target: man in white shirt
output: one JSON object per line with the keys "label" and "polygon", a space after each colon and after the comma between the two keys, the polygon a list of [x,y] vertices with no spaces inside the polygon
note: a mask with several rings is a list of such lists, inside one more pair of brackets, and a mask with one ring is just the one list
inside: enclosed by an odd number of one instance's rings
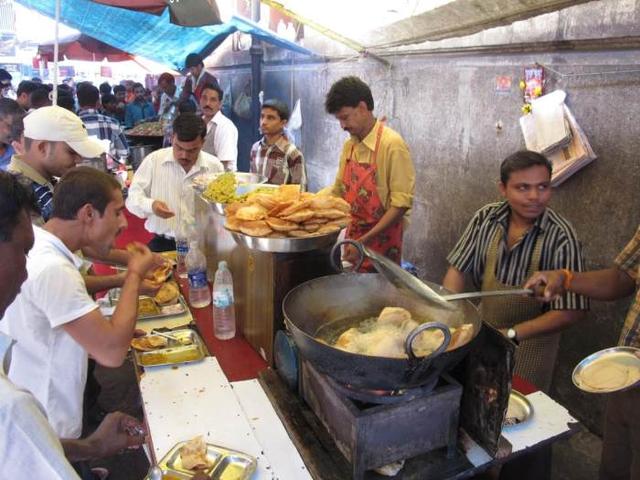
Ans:
{"label": "man in white shirt", "polygon": [[176,249],[175,238],[179,219],[177,214],[194,216],[193,193],[190,182],[200,174],[224,172],[224,166],[215,156],[202,151],[206,129],[204,122],[199,116],[193,113],[182,113],[174,120],[172,146],[153,152],[145,158],[134,175],[129,191],[126,205],[129,211],[141,218],[146,218],[145,228],[155,235],[149,243],[149,248],[156,252]]}
{"label": "man in white shirt", "polygon": [[207,126],[207,132],[202,150],[217,157],[223,164],[226,171],[237,171],[238,141],[238,130],[231,120],[222,114],[221,109],[223,97],[223,91],[218,85],[208,84],[203,87],[200,99],[200,106],[203,114],[203,118]]}
{"label": "man in white shirt", "polygon": [[83,262],[73,253],[87,245],[100,252],[107,252],[111,247],[116,237],[127,225],[120,185],[112,176],[88,167],[78,167],[65,174],[54,191],[52,218],[42,228],[34,227],[35,242],[27,261],[28,280],[23,284],[21,293],[7,310],[7,319],[1,326],[2,331],[16,339],[9,377],[15,384],[31,391],[45,409],[50,422],[59,437],[77,439],[81,435],[83,412],[83,393],[87,376],[87,360],[89,354],[100,364],[110,367],[119,367],[126,356],[134,330],[137,314],[139,288],[148,270],[158,262],[156,258],[143,244],[136,244],[136,251],[132,252],[118,305],[110,320],[103,316],[94,300],[89,296],[82,276],[78,269]]}
{"label": "man in white shirt", "polygon": [[[0,333],[0,438],[0,478],[13,479],[28,476],[35,479],[77,479],[77,475],[67,460],[76,461],[109,456],[124,448],[139,445],[144,441],[143,430],[132,431],[141,425],[133,418],[120,413],[110,414],[94,434],[83,440],[59,440],[49,424],[39,403],[29,392],[17,388],[6,376],[13,339]],[[11,175],[0,172],[0,256],[3,260],[0,264],[0,319],[4,316],[5,311],[18,294],[23,283],[27,278],[26,257],[34,242],[34,236],[29,215],[37,209],[31,193]]]}

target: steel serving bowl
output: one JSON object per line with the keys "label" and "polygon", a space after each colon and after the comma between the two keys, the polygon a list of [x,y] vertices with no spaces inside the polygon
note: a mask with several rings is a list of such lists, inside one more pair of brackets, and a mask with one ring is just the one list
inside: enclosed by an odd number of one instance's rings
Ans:
{"label": "steel serving bowl", "polygon": [[311,235],[307,237],[298,238],[286,237],[281,238],[261,237],[254,237],[238,232],[232,231],[227,229],[237,243],[251,250],[256,250],[273,253],[289,253],[302,252],[321,249],[333,245],[336,241],[341,231],[336,231],[328,234],[316,235]]}

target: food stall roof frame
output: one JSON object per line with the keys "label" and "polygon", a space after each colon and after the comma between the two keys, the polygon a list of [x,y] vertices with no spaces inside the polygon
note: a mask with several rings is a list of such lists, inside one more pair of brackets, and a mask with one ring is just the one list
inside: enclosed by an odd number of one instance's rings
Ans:
{"label": "food stall roof frame", "polygon": [[[171,23],[168,9],[158,16],[101,4],[88,0],[75,0],[71,2],[62,2],[60,16],[61,22],[107,44],[126,52],[153,60],[179,70],[183,68],[186,56],[190,53],[197,52],[206,57],[225,40],[227,36],[236,31],[250,34],[267,43],[305,55],[314,55],[310,51],[293,42],[286,40],[246,19],[234,16],[227,22],[220,25],[200,27],[182,27]],[[20,4],[51,18],[55,18],[55,0],[15,0]]]}

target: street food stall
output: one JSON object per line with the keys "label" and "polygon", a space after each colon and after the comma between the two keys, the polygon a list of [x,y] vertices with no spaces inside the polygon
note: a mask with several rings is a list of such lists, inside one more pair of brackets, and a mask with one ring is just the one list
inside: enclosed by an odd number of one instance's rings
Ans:
{"label": "street food stall", "polygon": [[[245,473],[239,478],[344,479],[380,478],[371,469],[401,469],[396,478],[419,478],[450,479],[465,478],[581,430],[577,421],[562,407],[534,387],[516,378],[513,385],[523,393],[512,392],[513,344],[481,321],[476,307],[466,299],[453,311],[443,310],[396,287],[380,274],[333,273],[302,281],[284,293],[280,304],[263,294],[262,301],[281,309],[282,320],[291,334],[298,382],[293,386],[264,360],[265,354],[256,347],[258,335],[267,343],[264,315],[260,333],[252,340],[245,316],[250,299],[245,299],[245,308],[238,308],[239,333],[234,339],[223,341],[214,338],[212,308],[188,309],[179,314],[139,319],[138,328],[193,340],[177,347],[202,350],[198,359],[174,357],[153,366],[143,359],[166,360],[167,350],[148,354],[135,354],[146,420],[150,431],[149,457],[165,474],[180,471],[177,453],[187,440],[202,436],[207,446],[206,455],[212,465],[210,473],[231,464]],[[389,306],[408,311],[415,321],[434,320],[447,326],[442,332],[445,345],[425,356],[412,356],[413,346],[400,358],[357,354],[336,347],[336,339]],[[254,261],[272,275],[284,258],[294,265],[305,265],[306,258],[287,253],[252,251],[223,227],[229,220],[213,210],[220,207],[200,196],[200,213],[230,237],[210,235],[208,246],[217,247],[222,237],[229,249],[224,255],[233,262],[238,298],[243,287],[246,297],[263,289],[259,279],[241,270]],[[309,258],[325,256],[323,265],[330,269],[329,249],[336,240],[333,236],[330,244]],[[278,291],[278,276],[267,290],[271,296]],[[427,285],[438,294],[446,293],[436,284]],[[186,282],[179,280],[181,290],[186,296]],[[468,325],[465,339],[459,336]]]}
{"label": "street food stall", "polygon": [[[208,276],[212,279],[219,261],[226,260],[233,275],[236,316],[239,330],[249,342],[269,364],[273,364],[273,342],[277,331],[284,328],[281,306],[284,298],[290,289],[308,280],[333,273],[329,258],[329,253],[338,236],[340,228],[327,229],[327,233],[320,233],[319,223],[307,222],[307,228],[314,231],[298,231],[299,237],[288,236],[282,231],[275,231],[264,225],[253,225],[264,229],[253,232],[235,231],[229,228],[228,206],[233,202],[222,202],[209,196],[203,184],[216,178],[203,179],[200,186],[196,185],[196,224],[202,233],[201,240],[209,271]],[[263,192],[278,189],[260,184],[266,180],[253,174],[227,173],[239,179],[239,184],[233,187],[242,195],[259,189]],[[295,223],[282,219],[276,227],[290,230]],[[270,221],[278,221],[275,213]],[[339,212],[340,219],[345,216]]]}

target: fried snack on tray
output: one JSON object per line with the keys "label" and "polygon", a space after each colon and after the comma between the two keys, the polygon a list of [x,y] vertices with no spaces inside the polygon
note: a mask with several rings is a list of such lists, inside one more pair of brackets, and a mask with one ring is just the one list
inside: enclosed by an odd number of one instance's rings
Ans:
{"label": "fried snack on tray", "polygon": [[156,294],[154,299],[157,304],[162,306],[169,305],[176,303],[178,300],[180,293],[179,289],[176,283],[172,282],[165,282],[161,287]]}
{"label": "fried snack on tray", "polygon": [[246,235],[258,237],[279,238],[302,238],[317,235],[326,235],[337,232],[348,225],[350,221],[350,207],[348,203],[340,198],[327,195],[322,195],[306,192],[300,192],[299,185],[282,185],[277,188],[272,188],[268,194],[261,192],[251,192],[243,202],[232,202],[225,209],[226,218],[225,227],[231,231],[239,231]]}
{"label": "fried snack on tray", "polygon": [[142,337],[133,338],[131,341],[131,346],[135,349],[139,351],[151,351],[162,348],[166,347],[168,344],[168,340],[162,336],[156,335],[146,335]]}
{"label": "fried snack on tray", "polygon": [[151,276],[154,283],[160,284],[166,281],[169,277],[171,273],[172,269],[172,265],[168,262],[167,263],[158,267],[151,272]]}
{"label": "fried snack on tray", "polygon": [[138,298],[138,316],[148,316],[160,314],[160,310],[156,302],[151,298],[148,297]]}
{"label": "fried snack on tray", "polygon": [[211,466],[207,457],[207,447],[202,434],[185,443],[180,449],[179,453],[183,467],[188,470],[205,470]]}

